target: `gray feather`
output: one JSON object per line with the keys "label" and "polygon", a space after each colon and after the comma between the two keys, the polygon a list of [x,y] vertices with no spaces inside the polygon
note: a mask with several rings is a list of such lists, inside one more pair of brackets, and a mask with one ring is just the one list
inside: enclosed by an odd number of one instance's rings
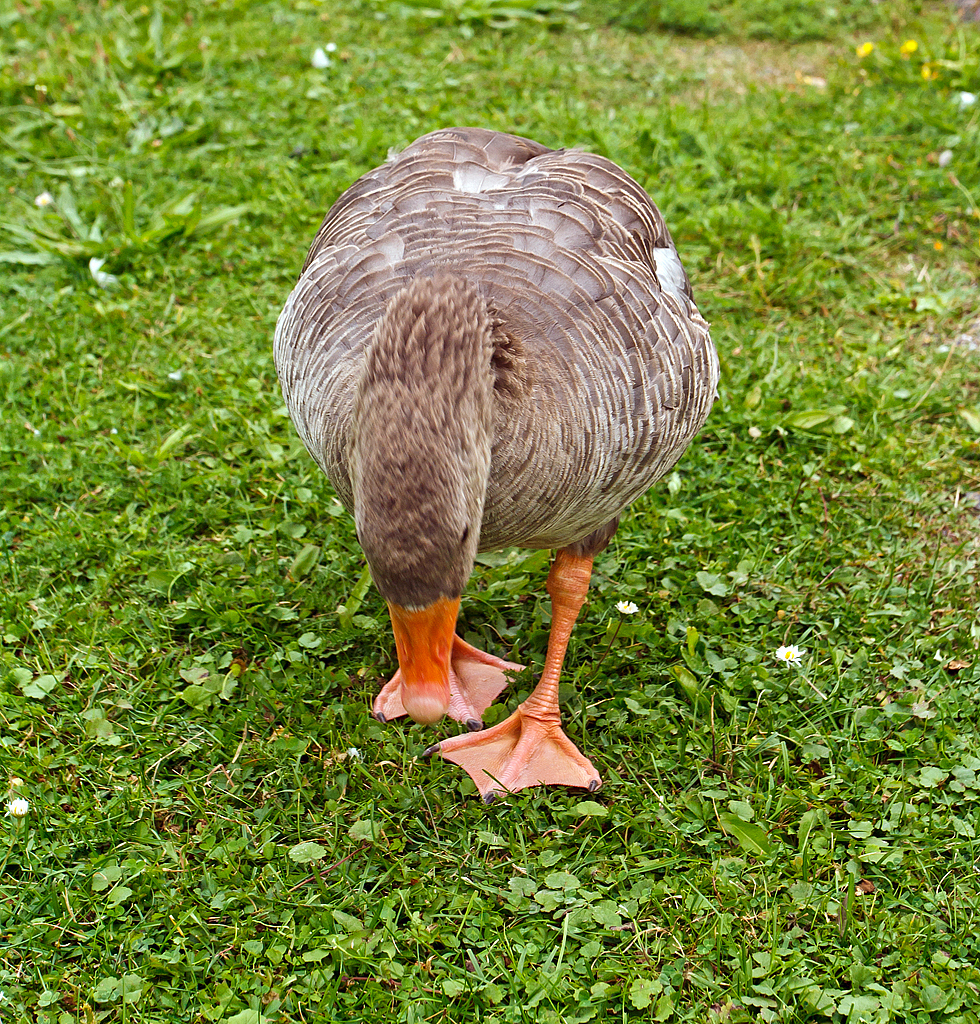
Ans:
{"label": "gray feather", "polygon": [[715,397],[719,371],[716,353],[663,217],[642,188],[621,169],[602,157],[574,150],[552,151],[530,140],[473,128],[454,128],[428,134],[350,187],[326,215],[276,328],[275,358],[287,407],[305,444],[334,485],[343,504],[354,512],[352,419],[367,348],[390,301],[419,277],[463,282],[475,292],[492,330],[494,375],[490,466],[479,532],[479,549],[507,546],[560,547],[611,534],[617,514],[672,468],[703,424]]}

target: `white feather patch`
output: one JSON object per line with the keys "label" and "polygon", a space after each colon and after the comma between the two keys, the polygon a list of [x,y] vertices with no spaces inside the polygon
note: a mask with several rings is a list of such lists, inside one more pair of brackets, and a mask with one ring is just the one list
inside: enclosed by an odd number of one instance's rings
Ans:
{"label": "white feather patch", "polygon": [[680,299],[684,296],[685,273],[676,251],[671,247],[654,248],[654,254],[657,275],[661,288],[671,293]]}
{"label": "white feather patch", "polygon": [[453,173],[453,185],[460,192],[471,194],[478,194],[502,188],[511,180],[507,175],[497,174],[472,164],[463,164],[454,168]]}

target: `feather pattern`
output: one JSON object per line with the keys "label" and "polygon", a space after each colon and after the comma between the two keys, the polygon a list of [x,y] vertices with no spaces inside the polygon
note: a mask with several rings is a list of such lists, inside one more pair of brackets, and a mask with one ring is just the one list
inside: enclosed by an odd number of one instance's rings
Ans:
{"label": "feather pattern", "polygon": [[610,160],[578,150],[551,150],[531,140],[475,128],[453,128],[430,133],[353,184],[330,209],[313,242],[297,284],[276,326],[275,359],[287,407],[308,449],[332,482],[344,507],[355,512],[354,416],[369,349],[389,304],[421,277],[461,285],[461,302],[485,311],[492,349],[491,454],[478,540],[480,551],[510,545],[536,548],[578,545],[598,550],[609,540],[621,511],[673,467],[702,425],[716,396],[719,369],[715,351],[663,217],[642,188]]}

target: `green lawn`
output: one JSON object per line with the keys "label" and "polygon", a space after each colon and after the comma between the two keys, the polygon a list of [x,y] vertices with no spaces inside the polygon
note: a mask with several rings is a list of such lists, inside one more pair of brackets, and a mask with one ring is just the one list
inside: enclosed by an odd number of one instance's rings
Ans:
{"label": "green lawn", "polygon": [[[543,0],[449,0],[400,4],[361,0],[0,1],[0,750],[8,800],[27,799],[28,814],[2,818],[0,1019],[31,1022],[614,1021],[975,1022],[980,1018],[980,581],[980,97],[980,28],[955,23],[950,5],[860,0]],[[301,446],[282,407],[271,356],[272,329],[324,211],[351,181],[420,134],[453,123],[493,127],[609,155],[645,185],[666,214],[722,356],[722,392],[706,428],[669,480],[637,503],[602,557],[569,652],[564,718],[606,781],[597,795],[530,789],[487,809],[457,767],[417,757],[443,731],[373,721],[369,702],[396,663],[384,605],[367,583],[352,524]],[[529,692],[548,639],[547,552],[482,557],[463,601],[463,636],[530,667],[486,718],[495,722]],[[799,669],[776,661],[775,649],[791,642],[806,649]]]}

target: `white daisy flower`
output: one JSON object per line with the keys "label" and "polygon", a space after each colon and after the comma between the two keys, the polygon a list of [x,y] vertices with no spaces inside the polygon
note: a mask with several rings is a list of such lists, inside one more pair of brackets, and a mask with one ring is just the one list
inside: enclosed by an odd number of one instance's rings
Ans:
{"label": "white daisy flower", "polygon": [[957,105],[962,109],[972,106],[976,103],[977,97],[974,93],[963,91],[958,94],[955,98]]}
{"label": "white daisy flower", "polygon": [[332,62],[326,51],[323,47],[317,47],[312,56],[311,62],[313,67],[317,69],[324,69],[331,66]]}
{"label": "white daisy flower", "polygon": [[18,818],[22,818],[28,814],[30,808],[29,801],[24,798],[18,797],[10,799],[7,803],[7,815]]}
{"label": "white daisy flower", "polygon": [[779,647],[775,653],[776,659],[795,666],[801,665],[803,656],[806,652],[805,650],[796,645],[785,645]]}
{"label": "white daisy flower", "polygon": [[42,208],[49,206],[54,202],[53,196],[49,192],[45,191],[35,197],[34,202],[37,207]]}
{"label": "white daisy flower", "polygon": [[358,760],[362,760],[362,755],[358,748],[352,747],[347,749],[346,754],[348,759]]}
{"label": "white daisy flower", "polygon": [[617,609],[621,614],[628,615],[634,615],[638,610],[638,606],[632,602],[621,601],[616,604]]}
{"label": "white daisy flower", "polygon": [[168,373],[167,376],[169,380],[176,382],[180,382],[183,378],[183,370],[177,370]]}

